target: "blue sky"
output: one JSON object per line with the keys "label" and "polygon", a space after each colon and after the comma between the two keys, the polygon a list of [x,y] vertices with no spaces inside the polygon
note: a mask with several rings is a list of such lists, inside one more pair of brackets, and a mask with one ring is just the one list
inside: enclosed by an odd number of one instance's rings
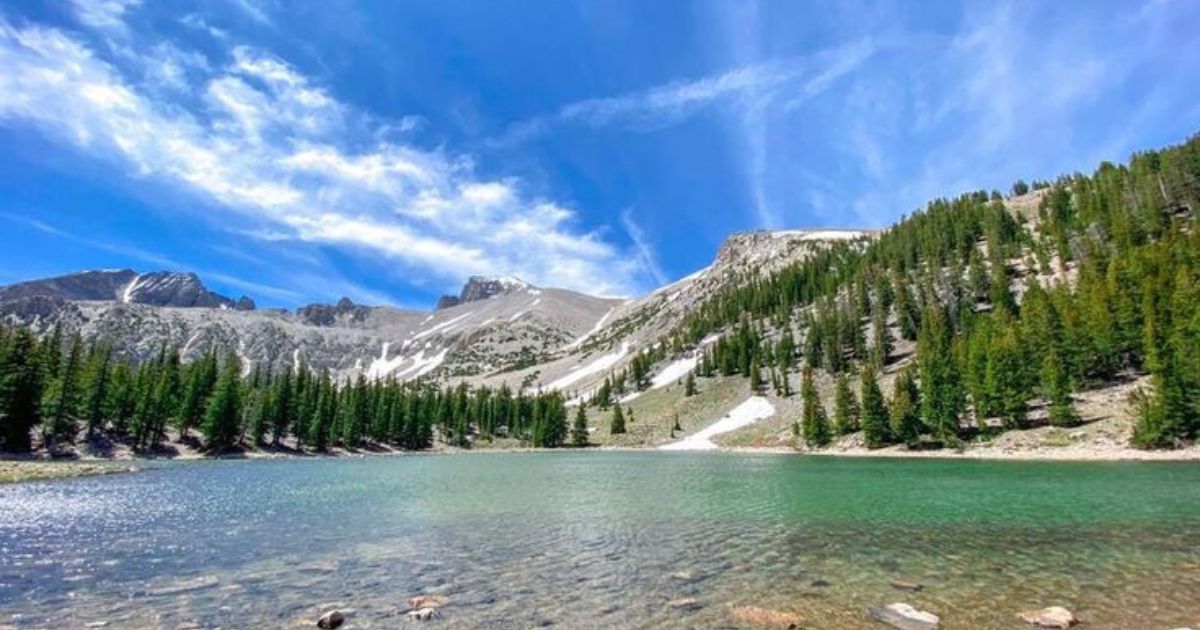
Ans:
{"label": "blue sky", "polygon": [[439,2],[66,0],[51,2],[14,1],[0,8],[0,283],[88,268],[189,269],[219,290],[281,307],[338,298],[424,308],[472,274],[517,275],[533,283],[607,295],[634,295],[705,265],[729,232],[772,227],[883,227],[931,198],[1092,167],[1102,160],[1123,160],[1134,150],[1179,142],[1200,128],[1200,1],[1089,2],[617,2],[613,1]]}

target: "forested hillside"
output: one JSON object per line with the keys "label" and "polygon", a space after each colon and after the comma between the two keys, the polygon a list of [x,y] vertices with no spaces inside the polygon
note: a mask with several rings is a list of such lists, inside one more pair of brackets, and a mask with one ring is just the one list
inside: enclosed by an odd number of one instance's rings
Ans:
{"label": "forested hillside", "polygon": [[[833,421],[815,396],[806,396],[795,430],[810,447],[825,446],[836,434],[862,430],[866,444],[875,447],[897,442],[951,446],[976,434],[1026,426],[1031,404],[1044,403],[1051,424],[1070,425],[1078,421],[1071,394],[1124,377],[1149,372],[1152,386],[1135,395],[1138,421],[1132,441],[1143,448],[1171,447],[1195,438],[1200,426],[1200,236],[1194,226],[1200,195],[1200,137],[1183,145],[1134,155],[1126,167],[1106,163],[1090,176],[1075,174],[1050,183],[1016,183],[1009,197],[984,191],[936,201],[901,221],[865,248],[842,245],[767,278],[725,291],[695,311],[669,338],[673,349],[691,345],[718,331],[722,338],[705,350],[696,371],[700,377],[741,374],[756,392],[771,384],[776,395],[790,396],[789,375],[800,370],[805,389],[811,388],[812,370],[827,370],[838,382]],[[888,368],[898,371],[889,398],[878,391],[877,373]],[[846,381],[860,381],[858,401]],[[916,347],[898,354],[899,344]]]}

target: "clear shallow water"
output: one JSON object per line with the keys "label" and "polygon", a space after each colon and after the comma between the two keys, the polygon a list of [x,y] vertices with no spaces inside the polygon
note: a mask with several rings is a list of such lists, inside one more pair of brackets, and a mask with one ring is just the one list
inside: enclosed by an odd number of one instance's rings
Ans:
{"label": "clear shallow water", "polygon": [[[865,608],[902,600],[942,615],[944,628],[1015,628],[1018,610],[1057,604],[1068,606],[1092,628],[1170,628],[1200,624],[1200,466],[1174,463],[1048,463],[845,459],[715,453],[590,452],[178,463],[129,475],[0,486],[0,624],[68,629],[103,619],[112,627],[311,627],[321,605],[335,602],[356,609],[353,628],[390,628],[404,625],[408,597],[435,592],[451,598],[437,624],[444,627],[744,627],[734,610],[745,605],[798,613],[810,628],[875,628]],[[898,580],[921,583],[921,592],[898,591],[889,583]],[[679,597],[697,600],[685,611],[668,604]]]}

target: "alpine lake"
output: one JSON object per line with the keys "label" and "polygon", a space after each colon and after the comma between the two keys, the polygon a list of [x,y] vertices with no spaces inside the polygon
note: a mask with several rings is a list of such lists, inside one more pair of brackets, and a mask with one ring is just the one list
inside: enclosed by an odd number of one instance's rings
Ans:
{"label": "alpine lake", "polygon": [[[166,462],[129,474],[0,485],[0,625],[26,628],[266,628],[313,627],[320,612],[335,607],[351,612],[344,628],[446,627],[465,628],[751,628],[761,621],[804,628],[884,628],[867,613],[870,607],[903,601],[941,616],[941,628],[1022,628],[1017,612],[1059,604],[1072,610],[1085,628],[1174,628],[1200,624],[1200,465],[1185,463],[1088,463],[848,458],[714,452],[584,451]],[[435,620],[409,620],[409,599],[421,595],[445,598]]]}

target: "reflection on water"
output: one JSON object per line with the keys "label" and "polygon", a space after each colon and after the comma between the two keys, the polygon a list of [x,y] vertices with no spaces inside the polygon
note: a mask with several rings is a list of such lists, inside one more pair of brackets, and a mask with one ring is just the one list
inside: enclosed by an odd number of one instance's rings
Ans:
{"label": "reflection on water", "polygon": [[[110,627],[311,627],[321,606],[333,604],[355,609],[352,628],[390,628],[404,625],[409,596],[440,593],[451,599],[436,624],[457,627],[741,627],[736,607],[749,606],[798,614],[810,628],[873,628],[866,607],[903,600],[941,615],[944,628],[1013,628],[1018,610],[1057,604],[1070,608],[1092,628],[1171,628],[1200,622],[1200,467],[1187,464],[1099,464],[868,460],[722,454],[590,452],[178,463],[132,475],[0,486],[0,622],[26,627],[79,627],[106,620]],[[917,592],[896,589],[896,581],[921,584]],[[695,606],[670,605],[681,598],[694,598]]]}

